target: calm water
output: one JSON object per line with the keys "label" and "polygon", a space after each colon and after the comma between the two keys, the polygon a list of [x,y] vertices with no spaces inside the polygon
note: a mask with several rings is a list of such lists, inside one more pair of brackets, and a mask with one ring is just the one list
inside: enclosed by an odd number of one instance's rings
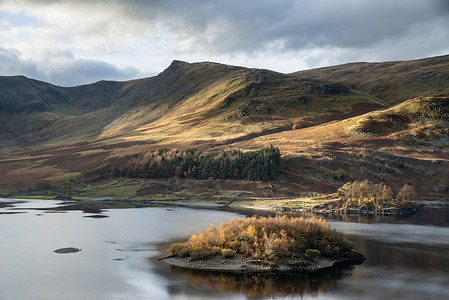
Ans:
{"label": "calm water", "polygon": [[[178,207],[166,208],[156,207],[150,208],[106,210],[100,213],[84,213],[79,210],[53,209],[64,204],[59,202],[46,200],[19,200],[0,199],[0,299],[238,299],[277,299],[445,299],[449,293],[449,209],[419,213],[410,218],[351,218],[329,219],[328,223],[344,233],[354,241],[357,250],[365,254],[367,260],[362,265],[344,269],[333,269],[315,274],[291,276],[235,276],[197,272],[190,272],[158,262],[155,258],[161,255],[161,244],[184,238],[193,232],[235,217],[241,217],[244,213]],[[77,247],[83,250],[73,254],[57,254],[52,251],[63,247]],[[108,216],[104,218],[91,218],[98,215]]]}

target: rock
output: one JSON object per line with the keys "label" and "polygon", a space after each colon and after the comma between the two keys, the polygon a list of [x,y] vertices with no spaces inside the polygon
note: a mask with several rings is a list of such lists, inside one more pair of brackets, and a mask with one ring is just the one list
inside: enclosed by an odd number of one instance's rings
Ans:
{"label": "rock", "polygon": [[256,114],[267,115],[271,115],[271,108],[266,105],[263,101],[257,99],[253,99],[251,100],[247,100],[243,105],[239,106],[235,112],[235,115],[239,118],[241,118],[250,115]]}
{"label": "rock", "polygon": [[56,253],[60,254],[64,254],[75,253],[81,251],[81,249],[72,247],[69,247],[65,248],[61,248],[54,251]]}

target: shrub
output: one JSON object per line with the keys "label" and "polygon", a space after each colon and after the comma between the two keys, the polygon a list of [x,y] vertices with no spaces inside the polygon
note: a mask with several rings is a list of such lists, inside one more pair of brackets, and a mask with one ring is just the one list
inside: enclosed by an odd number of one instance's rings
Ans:
{"label": "shrub", "polygon": [[297,235],[295,238],[295,242],[294,244],[293,251],[296,252],[301,253],[305,251],[307,243],[306,239],[302,236]]}
{"label": "shrub", "polygon": [[336,256],[340,255],[341,253],[341,251],[339,247],[337,245],[335,248],[334,246],[333,252],[335,253],[332,253]]}
{"label": "shrub", "polygon": [[327,239],[323,239],[321,240],[320,240],[318,244],[319,244],[319,248],[320,252],[326,255],[331,255],[332,253],[332,248],[330,244],[328,243]]}
{"label": "shrub", "polygon": [[305,255],[308,259],[312,260],[320,256],[321,256],[321,252],[319,250],[315,249],[308,249],[305,251]]}
{"label": "shrub", "polygon": [[225,248],[221,250],[221,253],[223,257],[227,258],[231,258],[235,256],[236,252],[236,250],[228,249]]}
{"label": "shrub", "polygon": [[353,250],[354,248],[354,244],[352,242],[345,239],[343,239],[342,244],[341,244],[343,248],[343,249],[345,252],[349,252]]}
{"label": "shrub", "polygon": [[170,253],[176,256],[180,257],[184,257],[188,255],[189,254],[188,249],[186,243],[175,243],[171,245],[169,249]]}
{"label": "shrub", "polygon": [[196,248],[191,251],[190,252],[190,257],[192,261],[196,260],[200,260],[209,258],[209,257],[213,256],[213,252],[211,250],[200,248]]}
{"label": "shrub", "polygon": [[399,205],[406,206],[409,201],[410,201],[416,196],[416,192],[415,192],[413,187],[409,185],[405,184],[396,196],[396,200]]}

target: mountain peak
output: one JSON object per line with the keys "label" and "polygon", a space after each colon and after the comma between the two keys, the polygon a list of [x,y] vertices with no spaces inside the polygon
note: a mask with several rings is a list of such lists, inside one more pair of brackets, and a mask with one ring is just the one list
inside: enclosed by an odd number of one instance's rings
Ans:
{"label": "mountain peak", "polygon": [[188,64],[187,62],[179,60],[173,60],[171,64],[171,65],[175,65]]}
{"label": "mountain peak", "polygon": [[165,76],[172,73],[177,72],[184,68],[186,66],[190,64],[188,63],[183,61],[177,60],[173,60],[171,64],[162,72],[159,74],[159,78],[161,76]]}
{"label": "mountain peak", "polygon": [[177,60],[173,60],[169,67],[167,68],[169,69],[176,68],[188,65],[190,63],[188,63],[184,61]]}

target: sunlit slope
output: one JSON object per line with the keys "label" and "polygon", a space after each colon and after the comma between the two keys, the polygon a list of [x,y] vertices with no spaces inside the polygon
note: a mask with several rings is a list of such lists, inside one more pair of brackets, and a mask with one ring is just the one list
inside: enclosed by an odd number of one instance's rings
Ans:
{"label": "sunlit slope", "polygon": [[[383,107],[384,106],[365,93],[351,89],[344,85],[314,80],[299,80],[295,77],[266,70],[240,68],[210,63],[198,63],[194,64],[176,63],[160,75],[181,73],[173,84],[184,87],[189,87],[183,98],[167,105],[157,107],[159,118],[147,119],[148,123],[126,134],[123,138],[130,140],[140,140],[149,139],[173,143],[178,142],[205,141],[221,143],[279,131],[290,130],[296,126],[306,127],[328,121],[358,114]],[[101,136],[108,136],[125,131],[140,123],[145,116],[155,115],[155,109],[152,104],[148,103],[131,110],[107,126]]]}
{"label": "sunlit slope", "polygon": [[[130,140],[153,139],[157,141],[168,139],[175,141],[194,139],[202,140],[207,139],[220,140],[236,138],[252,133],[261,134],[268,130],[276,131],[289,129],[294,126],[305,127],[326,121],[381,108],[382,104],[363,92],[357,91],[340,84],[315,80],[300,80],[295,77],[266,70],[251,69],[206,62],[191,64],[175,60],[166,70],[157,76],[125,82],[99,82],[94,84],[68,88],[58,87],[23,77],[11,78],[0,78],[3,83],[0,93],[1,113],[3,122],[0,131],[0,137],[4,145],[26,146],[75,143],[88,139],[121,137]],[[367,104],[361,107],[354,109],[354,105],[362,103]]]}
{"label": "sunlit slope", "polygon": [[157,76],[124,82],[102,81],[94,84],[65,88],[19,76],[13,77],[0,77],[0,144],[4,150],[57,143],[58,145],[120,136],[129,140],[153,139],[157,141],[168,139],[175,141],[192,139],[221,141],[229,139],[241,138],[252,133],[258,135],[291,128],[297,129],[355,116],[374,110],[387,107],[415,97],[444,96],[448,94],[449,80],[449,55],[415,61],[376,63],[357,63],[298,72],[288,75],[265,70],[251,69],[212,63],[188,63],[175,61],[163,72]]}
{"label": "sunlit slope", "polygon": [[255,138],[250,141],[243,141],[235,145],[236,147],[256,149],[268,144],[276,145],[284,155],[284,174],[289,191],[334,191],[340,186],[349,181],[369,179],[374,182],[385,182],[396,188],[400,188],[404,184],[412,184],[418,192],[425,194],[448,191],[449,181],[447,174],[449,159],[449,97],[416,97],[387,109],[370,112],[359,116],[300,129],[281,132]]}
{"label": "sunlit slope", "polygon": [[368,143],[369,140],[390,140],[391,145],[397,147],[406,146],[410,148],[424,145],[435,148],[448,146],[449,140],[449,97],[417,97],[403,102],[390,108],[371,112],[342,120],[334,121],[287,132],[277,133],[254,139],[254,143],[266,144],[271,143],[279,145],[285,144],[284,153],[294,155],[296,151],[308,146],[316,146],[323,143],[343,142],[348,143],[357,143],[363,147],[363,141],[367,141],[366,148],[377,145]]}

